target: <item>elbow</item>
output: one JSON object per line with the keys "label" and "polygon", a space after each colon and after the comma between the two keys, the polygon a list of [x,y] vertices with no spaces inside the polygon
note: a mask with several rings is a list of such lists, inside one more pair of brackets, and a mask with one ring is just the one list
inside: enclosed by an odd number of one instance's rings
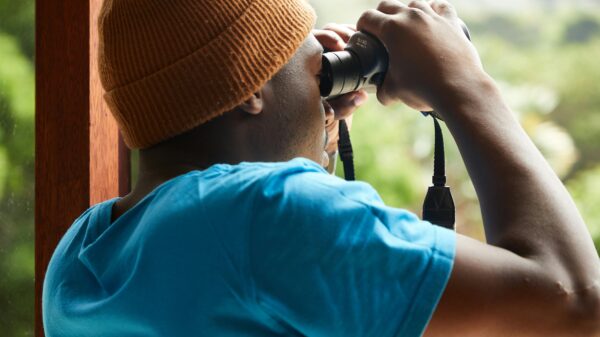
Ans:
{"label": "elbow", "polygon": [[576,336],[589,337],[600,337],[600,283],[597,282],[593,287],[585,290],[578,299],[570,319],[571,323],[572,331],[580,331]]}
{"label": "elbow", "polygon": [[592,331],[591,336],[600,336],[600,284],[597,284],[595,288],[595,295],[589,300],[590,304],[589,306],[590,318],[589,320],[590,328]]}

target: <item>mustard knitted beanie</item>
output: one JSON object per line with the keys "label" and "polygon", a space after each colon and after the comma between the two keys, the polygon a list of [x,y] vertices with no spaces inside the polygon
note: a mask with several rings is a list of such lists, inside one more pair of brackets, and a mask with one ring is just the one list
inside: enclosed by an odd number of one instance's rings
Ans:
{"label": "mustard knitted beanie", "polygon": [[310,33],[317,16],[306,0],[105,0],[98,20],[99,36],[99,73],[105,92],[105,100],[118,123],[127,145],[131,148],[147,148],[191,129],[236,107],[256,92],[288,62]]}

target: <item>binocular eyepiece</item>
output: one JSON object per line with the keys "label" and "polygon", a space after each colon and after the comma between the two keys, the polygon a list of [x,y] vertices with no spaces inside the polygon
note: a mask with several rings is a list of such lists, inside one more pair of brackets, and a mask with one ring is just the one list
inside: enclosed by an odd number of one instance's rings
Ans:
{"label": "binocular eyepiece", "polygon": [[[389,55],[385,46],[374,36],[368,33],[360,31],[354,34],[350,39],[344,51],[334,52],[327,52],[323,54],[322,63],[322,72],[320,80],[320,93],[323,98],[333,98],[348,93],[363,89],[374,92],[383,83],[389,64]],[[466,25],[462,23],[463,30],[466,36],[470,39],[470,34]]]}

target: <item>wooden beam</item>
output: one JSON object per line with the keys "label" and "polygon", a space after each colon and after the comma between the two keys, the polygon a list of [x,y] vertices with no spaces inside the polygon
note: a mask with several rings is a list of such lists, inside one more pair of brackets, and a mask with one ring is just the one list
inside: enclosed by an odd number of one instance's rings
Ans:
{"label": "wooden beam", "polygon": [[97,25],[97,20],[102,4],[102,0],[90,0],[89,63],[90,74],[89,78],[90,94],[90,172],[90,204],[93,205],[111,198],[129,193],[130,188],[129,173],[130,169],[129,152],[120,135],[117,124],[103,98],[104,92],[99,78],[97,57],[99,40]]}
{"label": "wooden beam", "polygon": [[35,247],[36,251],[35,312],[35,336],[44,337],[41,310],[42,285],[47,265],[59,240],[75,219],[90,206],[104,200],[128,193],[129,189],[129,155],[118,133],[117,126],[104,103],[97,72],[96,60],[98,40],[96,24],[96,17],[103,0],[36,0],[36,136]]}

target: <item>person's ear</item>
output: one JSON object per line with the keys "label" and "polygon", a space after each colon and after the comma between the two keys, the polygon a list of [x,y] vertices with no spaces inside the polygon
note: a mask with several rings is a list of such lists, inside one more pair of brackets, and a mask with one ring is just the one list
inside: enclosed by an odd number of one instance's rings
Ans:
{"label": "person's ear", "polygon": [[262,95],[262,94],[259,90],[259,92],[255,93],[241,104],[239,106],[240,109],[245,112],[252,115],[257,115],[263,112],[264,101]]}

